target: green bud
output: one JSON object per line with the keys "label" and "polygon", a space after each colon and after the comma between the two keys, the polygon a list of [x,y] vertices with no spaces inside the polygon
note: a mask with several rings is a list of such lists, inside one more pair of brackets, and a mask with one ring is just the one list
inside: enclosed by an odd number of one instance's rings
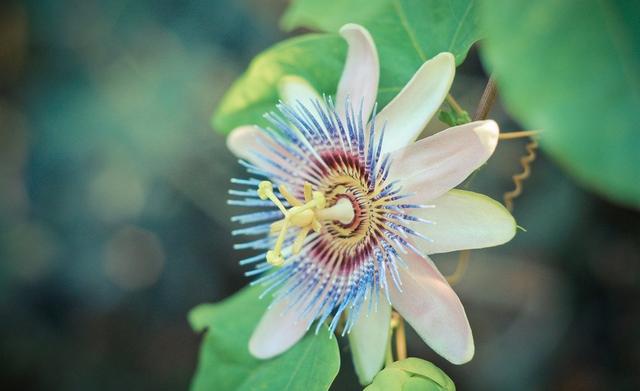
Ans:
{"label": "green bud", "polygon": [[460,114],[452,110],[448,111],[440,110],[438,114],[438,117],[440,121],[449,125],[450,126],[456,126],[471,122],[471,119],[469,115],[466,111],[462,111]]}
{"label": "green bud", "polygon": [[455,386],[452,380],[441,370],[431,363],[417,358],[409,358],[390,364],[377,374],[371,384],[365,388],[365,391],[455,391]]}

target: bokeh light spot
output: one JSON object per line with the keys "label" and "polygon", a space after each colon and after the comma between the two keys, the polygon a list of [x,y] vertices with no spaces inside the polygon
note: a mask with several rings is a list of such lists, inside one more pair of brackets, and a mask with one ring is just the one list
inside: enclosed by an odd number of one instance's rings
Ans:
{"label": "bokeh light spot", "polygon": [[34,222],[22,222],[11,227],[5,235],[2,235],[2,240],[6,253],[8,254],[7,265],[8,270],[13,277],[19,280],[34,282],[40,280],[45,277],[52,268],[53,264],[53,259],[57,253],[58,247],[52,232],[42,224]]}
{"label": "bokeh light spot", "polygon": [[90,184],[88,197],[91,210],[102,220],[106,222],[117,222],[138,216],[145,204],[145,185],[143,179],[135,170],[132,165],[127,164],[126,161],[119,160],[109,164],[96,176]]}
{"label": "bokeh light spot", "polygon": [[136,227],[126,226],[115,233],[105,247],[105,272],[110,281],[119,287],[126,290],[135,290],[149,287],[157,282],[163,270],[165,258],[165,254],[160,241],[156,235],[146,230]]}

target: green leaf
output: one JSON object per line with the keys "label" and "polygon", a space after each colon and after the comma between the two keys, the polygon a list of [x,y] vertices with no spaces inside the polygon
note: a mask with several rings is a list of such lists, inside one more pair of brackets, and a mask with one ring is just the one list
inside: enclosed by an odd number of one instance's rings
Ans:
{"label": "green leaf", "polygon": [[[426,60],[441,52],[447,51],[454,54],[458,63],[463,61],[470,47],[479,37],[476,18],[475,0],[353,0],[334,2],[329,6],[325,0],[294,0],[281,20],[282,27],[289,31],[300,26],[323,31],[338,31],[341,26],[351,22],[363,25],[370,31],[376,42],[383,64],[389,61],[388,68],[396,73],[410,72],[409,76]],[[406,82],[408,78],[401,80]]]}
{"label": "green leaf", "polygon": [[372,35],[376,45],[380,59],[380,77],[377,101],[383,107],[399,92],[423,63],[430,58],[444,51],[453,53],[458,64],[462,63],[471,45],[480,38],[476,16],[475,0],[353,0],[334,2],[329,7],[324,0],[295,0],[285,13],[281,21],[283,28],[290,30],[294,28],[303,27],[324,31],[336,32],[346,23],[358,23],[367,28]]}
{"label": "green leaf", "polygon": [[266,309],[268,302],[257,298],[262,290],[258,287],[250,287],[243,290],[226,300],[216,304],[203,304],[193,309],[189,315],[189,321],[195,331],[206,331],[200,354],[199,363],[191,387],[192,391],[266,390],[304,389],[310,391],[323,391],[328,389],[339,370],[340,358],[336,340],[325,327],[317,335],[310,333],[286,353],[269,360],[259,360],[251,356],[248,350],[248,341],[253,330]]}
{"label": "green leaf", "polygon": [[637,114],[640,103],[640,26],[637,19],[640,14],[640,2],[621,0],[556,1],[552,0],[483,0],[481,10],[483,27],[487,36],[482,53],[484,59],[496,76],[507,107],[528,129],[544,129],[540,139],[542,147],[573,175],[589,187],[617,201],[640,207],[640,129]]}
{"label": "green leaf", "polygon": [[395,362],[387,366],[380,372],[375,377],[372,383],[364,389],[367,391],[455,391],[455,386],[452,380],[441,370],[431,363],[417,358],[407,358],[407,359]]}
{"label": "green leaf", "polygon": [[248,69],[232,86],[222,100],[213,117],[213,127],[219,131],[227,133],[237,126],[251,124],[266,125],[266,121],[261,117],[266,113],[274,110],[279,99],[278,92],[278,84],[284,75],[297,75],[309,81],[318,91],[334,96],[343,66],[346,52],[346,44],[343,39],[335,34],[309,34],[283,41],[258,55],[251,63]]}
{"label": "green leaf", "polygon": [[406,0],[356,0],[327,3],[315,0],[298,0],[293,3],[283,18],[284,28],[305,27],[333,33],[305,35],[284,41],[261,53],[253,60],[248,69],[233,85],[224,97],[213,117],[213,127],[226,134],[236,126],[251,124],[267,125],[262,117],[264,113],[274,110],[279,98],[277,86],[281,78],[286,75],[296,75],[307,79],[320,93],[335,95],[345,58],[346,44],[343,39],[335,34],[342,25],[349,22],[358,22],[368,28],[373,35],[379,53],[381,65],[380,80],[377,100],[381,109],[398,93],[427,59],[443,51],[449,51],[455,54],[458,63],[462,62],[469,48],[479,37],[475,15],[475,0],[428,1]]}

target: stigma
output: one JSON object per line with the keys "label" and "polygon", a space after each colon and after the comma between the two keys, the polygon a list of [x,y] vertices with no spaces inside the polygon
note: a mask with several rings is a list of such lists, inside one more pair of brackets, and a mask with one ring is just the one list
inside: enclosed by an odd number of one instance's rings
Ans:
{"label": "stigma", "polygon": [[354,220],[355,214],[352,203],[346,198],[340,198],[332,207],[326,207],[327,202],[323,193],[319,191],[314,191],[312,185],[305,181],[303,190],[304,201],[297,198],[283,184],[278,187],[280,193],[290,206],[289,210],[276,195],[273,189],[273,184],[269,181],[261,181],[258,186],[257,193],[261,200],[271,200],[283,214],[283,218],[271,224],[270,233],[278,235],[273,249],[266,252],[266,259],[269,264],[276,266],[282,266],[285,262],[282,251],[287,232],[291,229],[299,229],[291,248],[291,253],[295,255],[299,253],[303,246],[305,238],[312,230],[317,233],[322,232],[322,221],[336,221],[345,225],[349,224]]}

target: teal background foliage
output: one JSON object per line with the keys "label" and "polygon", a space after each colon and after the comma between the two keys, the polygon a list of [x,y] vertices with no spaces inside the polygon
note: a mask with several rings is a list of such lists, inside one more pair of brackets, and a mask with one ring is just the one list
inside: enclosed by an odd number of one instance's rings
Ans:
{"label": "teal background foliage", "polygon": [[482,47],[483,57],[498,79],[501,92],[508,109],[529,129],[543,129],[544,133],[540,139],[544,148],[568,173],[599,193],[630,206],[640,208],[640,145],[638,113],[640,106],[640,1],[615,0],[574,2],[510,0],[484,0],[482,4],[482,26],[488,37]]}

